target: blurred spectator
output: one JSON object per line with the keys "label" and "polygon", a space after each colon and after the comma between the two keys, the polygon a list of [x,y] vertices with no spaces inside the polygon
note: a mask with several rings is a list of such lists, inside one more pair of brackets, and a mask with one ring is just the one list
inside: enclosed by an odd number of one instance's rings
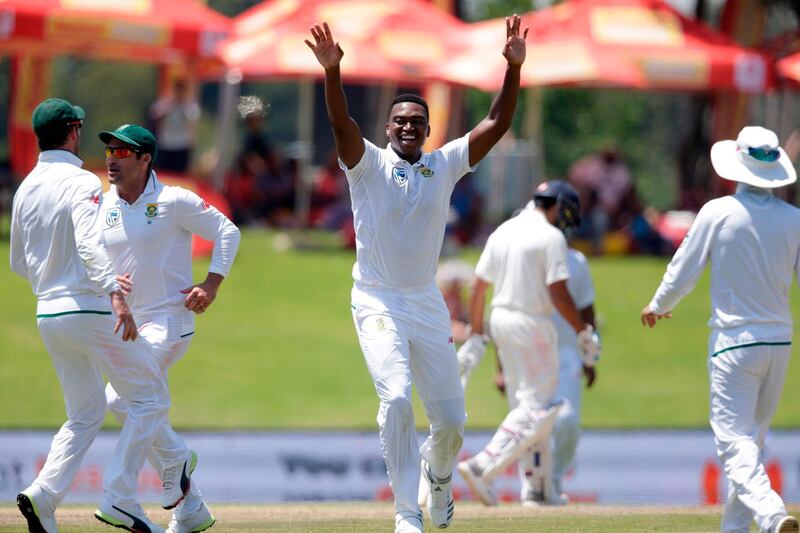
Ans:
{"label": "blurred spectator", "polygon": [[184,173],[188,171],[195,142],[197,125],[201,113],[199,105],[192,95],[186,80],[181,77],[174,81],[171,93],[161,97],[152,105],[149,114],[150,121],[158,139],[159,147],[159,153],[154,165],[157,170],[169,172]]}
{"label": "blurred spectator", "polygon": [[451,318],[451,329],[455,343],[464,343],[469,337],[467,306],[464,300],[473,277],[474,273],[473,267],[460,259],[448,259],[440,263],[436,276],[436,283],[443,296]]}
{"label": "blurred spectator", "polygon": [[583,222],[576,232],[576,236],[591,239],[594,253],[601,253],[603,237],[609,229],[618,229],[624,225],[623,201],[631,189],[632,185],[630,174],[627,166],[615,148],[608,148],[599,153],[586,156],[573,164],[569,170],[568,180],[580,194],[582,210],[581,217]]}
{"label": "blurred spectator", "polygon": [[332,150],[327,158],[325,164],[316,175],[311,194],[311,224],[316,227],[332,230],[340,230],[344,224],[352,224],[352,214],[350,206],[349,189],[344,171],[339,166],[336,151]]}
{"label": "blurred spectator", "polygon": [[450,211],[447,230],[449,235],[462,245],[473,243],[476,236],[481,228],[484,199],[476,188],[472,179],[472,174],[467,174],[460,180],[456,184],[450,199]]}
{"label": "blurred spectator", "polygon": [[268,107],[256,96],[246,96],[241,99],[238,110],[244,122],[245,132],[234,171],[226,180],[225,193],[232,207],[235,224],[249,224],[255,222],[262,222],[273,225],[285,225],[290,218],[294,208],[296,161],[287,161],[284,168],[265,130]]}
{"label": "blurred spectator", "polygon": [[0,163],[0,239],[8,239],[10,232],[10,216],[13,199],[14,194],[18,185],[15,180],[10,165],[9,159],[3,159]]}

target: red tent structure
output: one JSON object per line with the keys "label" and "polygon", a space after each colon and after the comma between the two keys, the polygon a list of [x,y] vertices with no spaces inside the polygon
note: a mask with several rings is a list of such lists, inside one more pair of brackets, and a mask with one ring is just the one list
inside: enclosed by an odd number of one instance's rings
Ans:
{"label": "red tent structure", "polygon": [[800,52],[786,57],[778,61],[776,67],[781,77],[792,82],[796,85],[800,86]]}
{"label": "red tent structure", "polygon": [[[527,14],[523,23],[531,28],[528,38],[528,58],[523,68],[523,84],[528,86],[559,85],[619,86],[644,89],[737,91],[757,93],[771,88],[776,83],[768,54],[739,46],[728,37],[695,20],[686,17],[661,0],[568,0],[552,8]],[[487,42],[495,32],[490,27],[502,25],[502,19],[477,24],[463,36],[466,47],[462,55],[431,75],[447,81],[489,89],[500,86],[504,65],[503,59],[486,53],[497,49],[497,42]],[[477,63],[482,69],[469,68]]]}
{"label": "red tent structure", "polygon": [[309,26],[326,21],[345,52],[342,63],[342,74],[350,82],[381,82],[392,81],[418,83],[428,68],[444,63],[453,52],[458,33],[466,28],[466,24],[426,0],[268,0],[235,17],[233,35],[220,48],[221,56],[228,66],[239,68],[246,78],[275,78],[322,77],[322,70],[303,40],[310,39]]}
{"label": "red tent structure", "polygon": [[0,4],[0,54],[54,55],[67,54],[94,58],[136,60],[152,62],[174,62],[186,57],[217,61],[214,52],[218,42],[227,36],[231,23],[230,19],[195,0],[2,0]]}

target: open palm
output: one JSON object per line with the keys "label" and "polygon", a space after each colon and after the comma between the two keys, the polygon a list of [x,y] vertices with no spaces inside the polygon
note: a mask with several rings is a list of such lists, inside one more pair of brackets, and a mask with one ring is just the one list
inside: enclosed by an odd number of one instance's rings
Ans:
{"label": "open palm", "polygon": [[506,26],[507,40],[502,53],[510,65],[520,66],[524,62],[526,55],[526,39],[528,32],[527,27],[521,37],[520,34],[521,16],[515,15],[506,18]]}
{"label": "open palm", "polygon": [[328,24],[325,22],[322,27],[316,25],[309,29],[315,41],[315,44],[306,39],[305,42],[314,53],[317,59],[323,68],[327,69],[339,65],[343,56],[343,52],[338,43],[334,41]]}

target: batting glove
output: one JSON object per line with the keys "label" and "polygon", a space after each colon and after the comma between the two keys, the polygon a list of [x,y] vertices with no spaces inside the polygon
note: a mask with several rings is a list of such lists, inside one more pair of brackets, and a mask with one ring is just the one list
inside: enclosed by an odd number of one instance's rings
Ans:
{"label": "batting glove", "polygon": [[599,358],[601,348],[600,337],[591,325],[586,325],[586,327],[577,334],[577,344],[583,365],[590,368],[594,366]]}
{"label": "batting glove", "polygon": [[484,356],[488,342],[488,337],[474,332],[464,343],[458,351],[457,356],[462,385],[466,386],[470,375],[482,358]]}

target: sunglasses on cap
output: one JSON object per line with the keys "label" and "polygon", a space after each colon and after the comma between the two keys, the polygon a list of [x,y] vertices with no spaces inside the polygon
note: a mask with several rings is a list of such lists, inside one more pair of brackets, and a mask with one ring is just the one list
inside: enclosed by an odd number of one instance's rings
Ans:
{"label": "sunglasses on cap", "polygon": [[82,126],[82,120],[78,120],[74,121],[71,121],[66,123],[67,126],[74,126],[81,130]]}
{"label": "sunglasses on cap", "polygon": [[135,153],[140,153],[140,151],[136,150],[126,147],[119,147],[105,146],[105,153],[106,157],[110,157],[113,154],[115,158],[119,159],[123,159],[128,157]]}
{"label": "sunglasses on cap", "polygon": [[775,149],[768,149],[760,148],[748,147],[747,151],[750,156],[755,159],[762,162],[773,162],[779,159],[780,155],[779,150]]}

